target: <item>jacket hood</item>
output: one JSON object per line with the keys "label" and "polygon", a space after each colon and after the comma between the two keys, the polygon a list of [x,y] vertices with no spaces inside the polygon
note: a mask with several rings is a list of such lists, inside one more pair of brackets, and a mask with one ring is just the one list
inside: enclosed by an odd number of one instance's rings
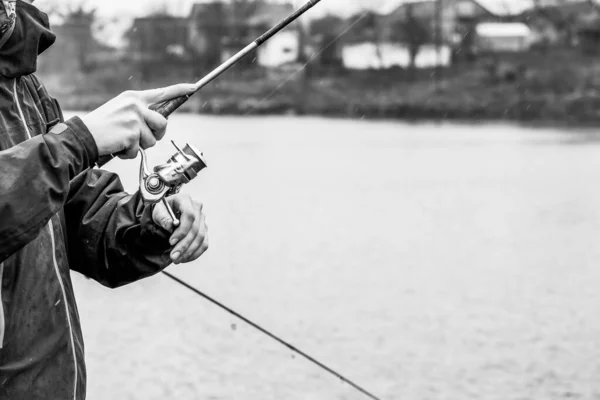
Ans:
{"label": "jacket hood", "polygon": [[37,68],[37,57],[51,46],[56,40],[56,35],[51,31],[48,16],[33,5],[21,0],[0,0],[2,11],[0,18],[3,18],[4,33],[0,38],[0,76],[8,78],[15,78],[34,73]]}
{"label": "jacket hood", "polygon": [[16,0],[0,0],[0,49],[6,43],[11,36],[14,30],[16,23],[16,4],[17,6]]}

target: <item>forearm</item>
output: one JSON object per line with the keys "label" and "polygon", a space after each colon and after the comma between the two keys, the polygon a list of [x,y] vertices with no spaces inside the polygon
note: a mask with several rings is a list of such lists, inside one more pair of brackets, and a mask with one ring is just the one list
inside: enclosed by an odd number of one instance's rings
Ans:
{"label": "forearm", "polygon": [[118,287],[153,275],[170,265],[169,252],[168,233],[157,227],[152,220],[152,208],[144,204],[139,194],[129,195],[124,192],[117,175],[103,171],[94,170],[78,177],[72,184],[68,202],[65,208],[69,246],[70,265],[75,270],[109,287]]}
{"label": "forearm", "polygon": [[37,136],[5,151],[0,151],[0,169],[1,173],[0,186],[0,262],[31,241],[54,214],[58,212],[65,204],[69,190],[69,182],[76,176],[95,163],[98,156],[95,142],[86,127],[77,117],[57,126],[48,134]]}

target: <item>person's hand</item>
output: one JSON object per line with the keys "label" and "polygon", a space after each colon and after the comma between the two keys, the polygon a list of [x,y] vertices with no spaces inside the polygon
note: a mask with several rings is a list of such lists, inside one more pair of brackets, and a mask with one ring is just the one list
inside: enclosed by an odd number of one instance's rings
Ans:
{"label": "person's hand", "polygon": [[162,202],[155,205],[152,216],[155,223],[159,226],[172,233],[170,239],[170,244],[174,247],[170,254],[171,259],[175,264],[186,263],[196,260],[208,249],[209,242],[205,217],[202,211],[203,205],[187,195],[178,194],[167,198],[167,201],[180,220],[179,226],[175,227],[171,218],[166,208]]}
{"label": "person's hand", "polygon": [[81,118],[91,133],[97,145],[99,156],[115,154],[122,158],[136,158],[140,147],[147,148],[154,146],[158,140],[162,139],[166,131],[167,121],[162,115],[149,109],[150,105],[160,103],[178,97],[191,94],[196,90],[196,86],[192,84],[181,84],[168,87],[143,91],[126,91],[85,116]]}

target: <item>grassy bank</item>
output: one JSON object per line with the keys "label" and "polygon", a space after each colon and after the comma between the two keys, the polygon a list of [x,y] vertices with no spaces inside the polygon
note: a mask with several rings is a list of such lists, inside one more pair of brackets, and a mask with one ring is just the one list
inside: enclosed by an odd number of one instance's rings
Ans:
{"label": "grassy bank", "polygon": [[[414,72],[398,69],[383,71],[317,71],[313,69],[297,73],[297,69],[275,71],[234,69],[199,93],[183,109],[188,112],[210,114],[251,115],[293,114],[359,118],[385,118],[409,120],[459,119],[464,120],[505,120],[538,124],[555,123],[581,125],[600,123],[600,59],[583,56],[576,50],[563,49],[541,54],[510,55],[482,58],[472,63],[458,64],[443,70],[421,70]],[[123,90],[157,87],[180,81],[194,81],[195,77],[189,71],[169,69],[169,73],[154,79],[139,79],[134,66],[121,65],[67,77],[52,73],[43,76],[51,92],[58,98],[65,109],[91,110]]]}

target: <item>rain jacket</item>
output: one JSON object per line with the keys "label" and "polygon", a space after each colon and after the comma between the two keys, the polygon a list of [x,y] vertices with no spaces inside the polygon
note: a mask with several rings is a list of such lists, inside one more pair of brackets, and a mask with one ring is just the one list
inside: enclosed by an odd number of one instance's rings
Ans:
{"label": "rain jacket", "polygon": [[[144,205],[138,193],[131,195],[125,194],[118,177],[112,173],[92,168],[98,157],[97,147],[87,127],[76,117],[64,122],[59,106],[33,74],[8,78],[0,75],[0,399],[51,400],[81,400],[85,398],[86,378],[82,332],[69,270],[77,271],[113,289],[156,274],[170,264],[168,234],[152,223],[151,208]],[[0,72],[3,61],[0,55]]]}

